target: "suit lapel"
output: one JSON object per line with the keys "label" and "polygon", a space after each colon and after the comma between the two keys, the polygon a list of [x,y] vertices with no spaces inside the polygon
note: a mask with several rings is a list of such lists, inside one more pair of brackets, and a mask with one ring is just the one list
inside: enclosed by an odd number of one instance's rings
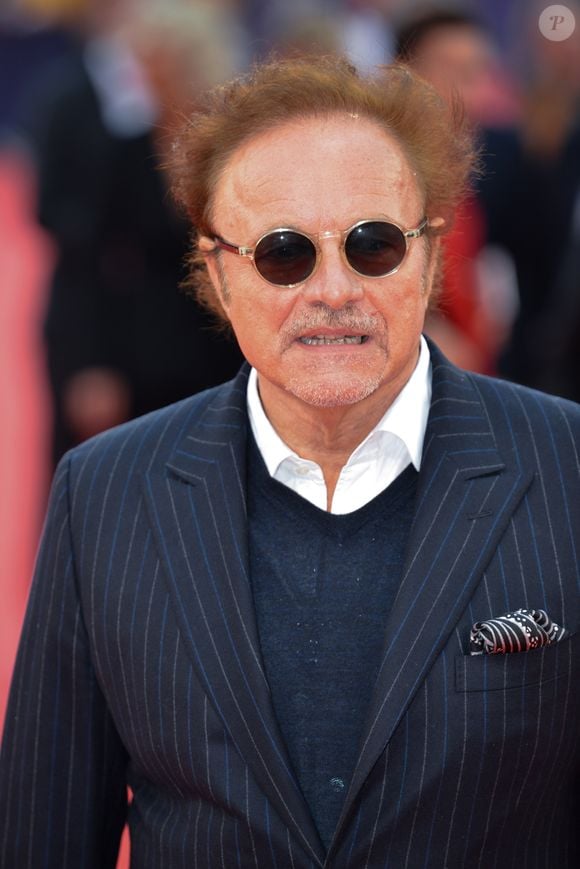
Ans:
{"label": "suit lapel", "polygon": [[473,382],[467,375],[448,363],[435,347],[430,346],[433,366],[433,395],[424,446],[414,522],[411,529],[402,581],[387,625],[385,649],[358,761],[347,796],[339,828],[346,821],[358,793],[369,773],[388,743],[394,731],[468,603],[491,555],[514,510],[530,483],[532,476],[512,463],[507,465],[498,450],[491,425]]}
{"label": "suit lapel", "polygon": [[270,692],[262,665],[248,570],[245,476],[246,426],[245,396],[248,370],[246,366],[232,384],[222,388],[204,413],[179,444],[163,473],[150,474],[145,482],[148,509],[182,634],[209,698],[240,753],[282,819],[301,842],[317,865],[322,865],[323,852],[309,811],[298,787],[272,708]]}

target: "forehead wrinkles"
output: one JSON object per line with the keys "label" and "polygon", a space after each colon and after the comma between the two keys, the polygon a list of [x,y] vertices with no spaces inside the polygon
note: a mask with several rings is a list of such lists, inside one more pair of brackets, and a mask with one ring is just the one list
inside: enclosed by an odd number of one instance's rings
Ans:
{"label": "forehead wrinkles", "polygon": [[263,208],[264,198],[264,190],[269,184],[273,185],[276,177],[271,173],[263,173],[261,178],[256,176],[256,170],[255,161],[245,160],[247,148],[244,146],[233,154],[222,170],[217,180],[211,208],[212,222],[219,221],[220,227],[236,227],[242,218],[250,216],[260,204]]}
{"label": "forehead wrinkles", "polygon": [[[405,205],[423,197],[405,152],[396,139],[367,118],[347,123],[342,117],[290,123],[266,132],[245,143],[231,156],[218,181],[214,203],[221,226],[236,227],[247,221],[254,227],[274,221],[327,223],[334,228],[340,225],[339,214],[347,220],[382,214],[401,220]],[[415,208],[409,219],[416,219]]]}

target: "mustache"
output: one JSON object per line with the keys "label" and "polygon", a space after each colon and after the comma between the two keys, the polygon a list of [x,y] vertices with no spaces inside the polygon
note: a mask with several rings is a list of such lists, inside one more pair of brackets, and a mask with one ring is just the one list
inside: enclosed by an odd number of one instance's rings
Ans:
{"label": "mustache", "polygon": [[284,338],[292,342],[306,332],[320,327],[344,330],[345,334],[354,333],[371,334],[377,330],[377,317],[353,310],[351,311],[344,309],[336,310],[325,307],[306,312],[301,315],[284,330]]}

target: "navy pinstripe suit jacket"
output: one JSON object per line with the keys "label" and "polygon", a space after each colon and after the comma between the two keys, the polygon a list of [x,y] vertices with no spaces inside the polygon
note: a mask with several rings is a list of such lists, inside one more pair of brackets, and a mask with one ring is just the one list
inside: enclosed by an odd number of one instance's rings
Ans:
{"label": "navy pinstripe suit jacket", "polygon": [[[132,866],[148,869],[263,867],[309,869],[313,867],[545,869],[580,866],[579,765],[580,740],[579,485],[580,408],[560,400],[457,370],[433,348],[433,394],[406,566],[385,639],[384,657],[344,810],[330,850],[326,856],[296,781],[272,710],[258,643],[247,568],[244,480],[246,369],[231,383],[104,434],[67,455],[57,474],[11,694],[1,765],[0,800],[0,865],[5,869],[114,867],[128,782],[135,794],[128,815],[132,836]],[[468,657],[468,636],[472,623],[520,607],[543,608],[568,630],[568,637],[554,646],[517,655]]]}

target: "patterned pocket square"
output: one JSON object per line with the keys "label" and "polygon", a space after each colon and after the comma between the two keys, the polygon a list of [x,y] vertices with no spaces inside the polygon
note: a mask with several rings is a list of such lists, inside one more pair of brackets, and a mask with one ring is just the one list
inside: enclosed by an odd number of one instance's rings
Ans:
{"label": "patterned pocket square", "polygon": [[498,654],[527,651],[558,642],[565,634],[565,629],[552,621],[544,610],[519,609],[496,618],[475,623],[470,634],[470,655]]}

